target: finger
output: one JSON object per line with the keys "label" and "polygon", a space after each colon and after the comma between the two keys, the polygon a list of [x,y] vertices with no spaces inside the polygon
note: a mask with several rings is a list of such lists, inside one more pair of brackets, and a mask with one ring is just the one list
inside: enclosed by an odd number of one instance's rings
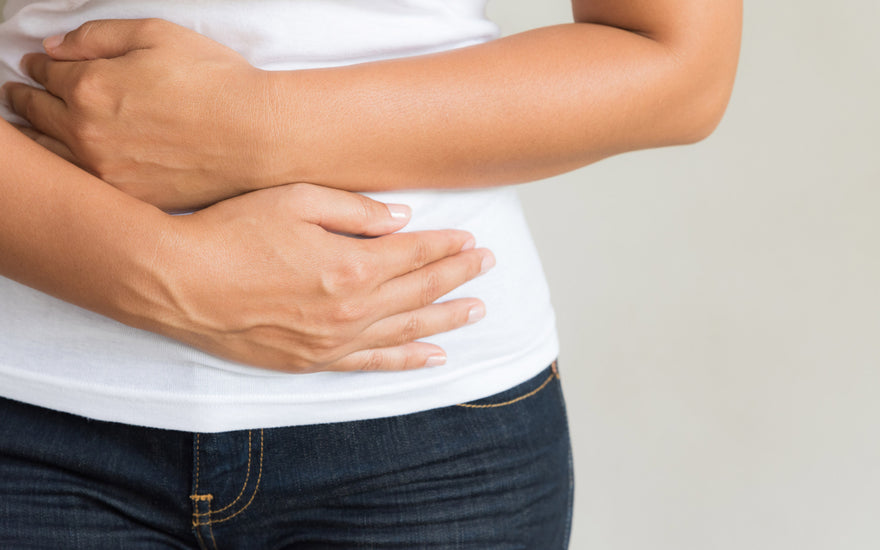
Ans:
{"label": "finger", "polygon": [[410,221],[411,209],[404,205],[387,205],[359,194],[308,184],[298,184],[294,187],[297,195],[296,204],[305,212],[304,219],[321,226],[328,231],[352,235],[371,236],[385,235],[403,228]]}
{"label": "finger", "polygon": [[428,305],[415,310],[394,315],[377,321],[365,329],[351,344],[356,347],[388,347],[397,346],[460,328],[478,322],[486,316],[485,304],[477,298],[462,298]]}
{"label": "finger", "polygon": [[441,259],[457,254],[462,251],[473,249],[476,242],[470,233],[458,230],[436,230],[391,234],[364,242],[363,246],[368,254],[369,272],[376,275],[377,280],[386,281],[416,270]]}
{"label": "finger", "polygon": [[149,48],[157,45],[167,31],[174,24],[158,19],[121,19],[119,20],[98,20],[90,21],[64,35],[56,35],[45,39],[43,45],[47,53],[56,60],[72,61],[119,57],[133,50]]}
{"label": "finger", "polygon": [[381,319],[365,329],[349,346],[356,351],[320,369],[341,370],[397,370],[430,366],[438,366],[445,363],[445,353],[435,345],[416,341],[423,338],[450,331],[478,322],[485,316],[486,310],[482,301],[474,298],[464,298],[427,306],[417,310]]}
{"label": "finger", "polygon": [[22,70],[54,96],[64,99],[69,91],[74,88],[82,69],[82,64],[78,63],[56,61],[43,53],[33,53],[24,55],[21,61]]}
{"label": "finger", "polygon": [[393,371],[408,370],[432,366],[439,366],[446,363],[446,355],[441,348],[430,344],[415,342],[395,347],[364,350],[355,352],[319,369],[323,371]]}
{"label": "finger", "polygon": [[51,152],[73,164],[80,165],[79,161],[65,144],[37,131],[32,128],[18,125],[13,125],[22,133]]}
{"label": "finger", "polygon": [[36,129],[42,133],[64,142],[67,135],[62,126],[62,121],[66,120],[68,115],[66,106],[62,100],[45,91],[20,83],[11,82],[3,85],[3,89],[6,95],[10,109],[16,114],[25,119]]}
{"label": "finger", "polygon": [[376,320],[398,313],[413,311],[433,303],[440,298],[463,284],[488,271],[495,265],[495,257],[488,249],[475,249],[462,252],[454,256],[437,261],[422,268],[382,284],[371,297],[368,304],[368,311],[374,312]]}

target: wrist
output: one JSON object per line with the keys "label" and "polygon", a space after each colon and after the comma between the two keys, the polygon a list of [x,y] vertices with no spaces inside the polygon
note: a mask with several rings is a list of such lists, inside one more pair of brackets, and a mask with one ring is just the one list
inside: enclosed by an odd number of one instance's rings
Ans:
{"label": "wrist", "polygon": [[[319,110],[321,105],[312,100],[313,92],[319,88],[311,76],[319,71],[298,70],[294,71],[262,71],[258,95],[261,101],[258,162],[261,169],[258,181],[253,184],[251,190],[292,183],[314,182],[318,172],[311,168],[318,160],[319,149],[309,144],[308,137],[317,133],[322,120]],[[322,96],[328,95],[325,89]]]}
{"label": "wrist", "polygon": [[118,259],[115,278],[118,282],[114,291],[109,293],[110,304],[113,309],[111,316],[130,326],[169,336],[183,329],[186,323],[179,301],[175,298],[180,284],[181,272],[187,270],[182,262],[180,253],[185,246],[180,221],[188,216],[172,216],[143,203],[143,208],[133,216],[135,229],[140,238],[127,238],[121,252],[117,254]]}

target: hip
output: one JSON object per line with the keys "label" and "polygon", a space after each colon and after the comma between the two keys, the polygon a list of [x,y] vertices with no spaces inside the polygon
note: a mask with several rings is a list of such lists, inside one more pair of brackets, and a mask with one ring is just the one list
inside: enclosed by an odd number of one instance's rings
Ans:
{"label": "hip", "polygon": [[19,548],[139,548],[173,548],[274,548],[290,546],[364,548],[566,548],[570,520],[572,485],[570,446],[563,398],[555,367],[513,388],[481,400],[408,415],[360,421],[270,429],[257,429],[209,434],[161,430],[95,421],[0,399],[0,521],[0,546]]}

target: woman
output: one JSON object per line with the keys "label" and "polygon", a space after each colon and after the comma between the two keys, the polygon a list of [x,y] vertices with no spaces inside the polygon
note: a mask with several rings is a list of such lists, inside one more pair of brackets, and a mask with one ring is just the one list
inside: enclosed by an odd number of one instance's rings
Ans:
{"label": "woman", "polygon": [[[548,292],[514,194],[500,185],[536,180],[622,151],[699,140],[717,124],[730,92],[738,47],[739,1],[574,1],[575,24],[537,30],[498,41],[479,1],[261,2],[119,2],[11,2],[1,34],[7,66],[45,40],[46,54],[26,55],[21,66],[33,82],[5,86],[11,110],[53,157],[3,128],[5,205],[0,228],[4,275],[111,318],[91,314],[9,281],[0,287],[5,303],[1,391],[7,400],[2,445],[4,542],[13,547],[184,547],[562,548],[566,545],[571,491],[567,429],[555,370],[556,340]],[[412,207],[411,229],[453,232],[391,235],[408,215],[404,207],[383,208],[342,191],[386,192],[373,198]],[[498,268],[456,289],[495,263],[489,252],[474,248],[471,235],[500,259]],[[206,207],[188,216],[169,217],[160,211]],[[359,242],[339,233],[385,236]],[[367,367],[405,371],[339,373]],[[483,318],[454,332],[417,340]],[[101,176],[103,183],[60,157]]]}

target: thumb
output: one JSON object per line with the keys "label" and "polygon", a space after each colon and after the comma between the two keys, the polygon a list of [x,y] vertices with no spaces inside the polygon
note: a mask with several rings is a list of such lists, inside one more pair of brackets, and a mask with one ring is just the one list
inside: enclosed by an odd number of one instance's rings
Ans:
{"label": "thumb", "polygon": [[158,35],[163,32],[162,27],[172,25],[168,22],[156,19],[131,19],[127,20],[100,20],[90,21],[70,32],[49,37],[43,41],[43,46],[49,56],[58,61],[78,61],[119,57],[131,51],[151,47],[159,41]]}
{"label": "thumb", "polygon": [[298,189],[300,193],[299,204],[303,206],[304,218],[328,231],[350,235],[379,236],[395,232],[403,228],[410,220],[411,210],[408,206],[395,204],[385,204],[356,193],[299,183]]}

